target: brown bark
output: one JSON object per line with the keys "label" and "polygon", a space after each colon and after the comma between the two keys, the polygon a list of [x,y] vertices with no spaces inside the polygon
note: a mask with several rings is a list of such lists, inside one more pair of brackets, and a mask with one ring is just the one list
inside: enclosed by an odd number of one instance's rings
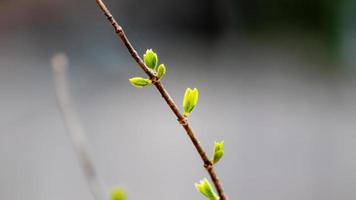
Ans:
{"label": "brown bark", "polygon": [[227,197],[225,195],[219,179],[215,172],[214,167],[193,132],[189,124],[184,116],[180,112],[177,106],[163,85],[157,78],[148,68],[143,61],[131,44],[125,34],[122,28],[113,17],[108,9],[104,3],[100,0],[96,0],[98,5],[104,14],[112,25],[117,35],[124,44],[128,50],[130,54],[140,67],[147,75],[152,81],[152,83],[157,89],[170,108],[177,118],[177,120],[183,127],[198,153],[202,160],[205,168],[208,173],[219,196],[220,200],[227,200]]}

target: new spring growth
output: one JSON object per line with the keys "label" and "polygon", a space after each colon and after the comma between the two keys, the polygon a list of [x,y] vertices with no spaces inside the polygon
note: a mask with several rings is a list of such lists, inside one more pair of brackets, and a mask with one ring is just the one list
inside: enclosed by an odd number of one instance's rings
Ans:
{"label": "new spring growth", "polygon": [[144,61],[147,67],[154,71],[155,71],[158,63],[158,57],[156,53],[151,49],[147,49],[149,50],[146,50],[146,52],[143,56]]}
{"label": "new spring growth", "polygon": [[[158,59],[157,55],[151,49],[147,50],[144,56],[142,64],[142,60],[126,36],[123,30],[120,31],[121,27],[114,18],[107,7],[102,0],[96,0],[99,7],[104,14],[107,18],[113,27],[117,35],[122,41],[125,46],[138,65],[139,65],[152,81],[145,79],[136,77],[129,80],[135,86],[140,88],[146,86],[150,84],[154,84],[161,95],[166,102],[169,107],[178,118],[178,120],[184,128],[194,146],[197,150],[200,157],[204,163],[209,165],[205,167],[209,174],[219,196],[214,192],[209,182],[205,179],[199,183],[195,185],[198,190],[206,197],[210,200],[227,200],[227,198],[224,194],[224,192],[219,180],[214,170],[214,167],[210,165],[210,162],[206,156],[205,152],[199,143],[197,139],[192,130],[186,121],[183,121],[181,114],[177,112],[178,108],[164,87],[159,81],[158,77],[162,78],[166,71],[164,65],[158,67]],[[189,87],[186,91],[183,102],[184,112],[185,117],[189,115],[195,107],[198,100],[198,89],[191,90]],[[157,67],[161,69],[156,69]]]}
{"label": "new spring growth", "polygon": [[213,189],[209,182],[205,177],[204,179],[199,182],[200,183],[195,183],[195,186],[198,191],[204,196],[208,199],[211,200],[218,200],[219,198],[218,196]]}
{"label": "new spring growth", "polygon": [[135,87],[140,88],[142,88],[146,86],[151,84],[152,83],[151,80],[140,77],[134,77],[130,79],[129,78],[130,83]]}
{"label": "new spring growth", "polygon": [[158,57],[156,53],[151,49],[148,49],[144,55],[143,54],[144,61],[147,67],[156,75],[159,80],[164,76],[166,72],[166,68],[165,68],[164,64],[160,64],[158,67]]}
{"label": "new spring growth", "polygon": [[157,73],[157,78],[160,80],[166,73],[166,69],[164,65],[165,64],[161,64],[158,66]]}
{"label": "new spring growth", "polygon": [[126,199],[126,194],[124,190],[121,188],[115,188],[111,190],[111,200],[126,200],[127,198]]}
{"label": "new spring growth", "polygon": [[[143,56],[145,64],[156,76],[158,79],[159,81],[166,73],[166,69],[164,65],[165,64],[160,64],[157,68],[158,62],[158,57],[156,53],[151,49],[148,49],[144,55]],[[130,79],[129,78],[130,83],[134,86],[138,88],[142,88],[153,83],[152,82],[151,80],[140,77],[134,77]]]}
{"label": "new spring growth", "polygon": [[184,115],[186,117],[188,117],[192,111],[195,107],[198,101],[198,97],[199,95],[197,87],[192,90],[191,88],[187,88],[185,93],[183,101]]}
{"label": "new spring growth", "polygon": [[215,142],[214,147],[214,149],[212,158],[212,162],[213,166],[215,164],[223,157],[224,153],[224,141],[220,141],[222,142]]}

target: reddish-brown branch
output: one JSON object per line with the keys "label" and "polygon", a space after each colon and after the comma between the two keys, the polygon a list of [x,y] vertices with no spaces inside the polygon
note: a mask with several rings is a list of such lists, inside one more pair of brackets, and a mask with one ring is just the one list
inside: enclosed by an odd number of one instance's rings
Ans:
{"label": "reddish-brown branch", "polygon": [[201,158],[204,164],[204,167],[208,173],[214,185],[221,200],[227,200],[220,182],[215,172],[213,165],[207,156],[205,152],[200,144],[198,140],[195,136],[186,119],[180,112],[177,106],[172,99],[167,91],[162,84],[152,72],[148,68],[143,61],[131,44],[125,34],[122,28],[113,17],[112,15],[104,3],[100,0],[95,0],[100,8],[112,25],[116,33],[120,39],[124,44],[128,50],[131,55],[140,67],[147,75],[152,81],[155,86],[161,95],[173,112],[177,118],[177,121],[182,125]]}

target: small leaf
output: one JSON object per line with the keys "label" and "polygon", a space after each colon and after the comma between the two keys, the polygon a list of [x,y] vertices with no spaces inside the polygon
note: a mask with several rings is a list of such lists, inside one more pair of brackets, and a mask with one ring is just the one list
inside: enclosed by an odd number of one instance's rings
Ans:
{"label": "small leaf", "polygon": [[198,99],[199,93],[197,88],[194,88],[193,90],[189,88],[187,88],[185,93],[183,101],[184,115],[186,117],[188,117],[192,111],[195,107],[198,101]]}
{"label": "small leaf", "polygon": [[194,106],[196,105],[198,101],[199,93],[197,88],[194,88],[191,94],[192,101]]}
{"label": "small leaf", "polygon": [[126,199],[126,194],[124,190],[125,189],[119,188],[114,188],[113,190],[112,188],[111,195],[111,200],[126,200],[127,198]]}
{"label": "small leaf", "polygon": [[144,63],[145,61],[146,66],[152,70],[156,70],[156,69],[158,62],[158,57],[156,53],[151,49],[147,49],[149,50],[146,50],[146,52],[143,57],[144,59]]}
{"label": "small leaf", "polygon": [[166,69],[164,65],[165,64],[161,64],[158,66],[157,73],[157,78],[160,79],[166,74]]}
{"label": "small leaf", "polygon": [[217,194],[214,191],[208,180],[205,177],[204,179],[199,182],[200,183],[195,183],[195,186],[198,191],[204,196],[210,200],[218,200],[219,198]]}
{"label": "small leaf", "polygon": [[130,79],[129,78],[130,83],[135,87],[139,88],[143,88],[143,87],[151,84],[151,80],[140,77],[134,77]]}
{"label": "small leaf", "polygon": [[214,147],[212,162],[214,164],[215,164],[223,157],[224,153],[224,141],[220,141],[222,142],[215,142]]}

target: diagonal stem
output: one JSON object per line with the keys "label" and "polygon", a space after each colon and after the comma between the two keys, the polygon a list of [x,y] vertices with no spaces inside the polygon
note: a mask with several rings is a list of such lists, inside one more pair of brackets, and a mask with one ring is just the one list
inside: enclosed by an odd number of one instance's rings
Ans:
{"label": "diagonal stem", "polygon": [[143,61],[129,41],[124,32],[122,28],[117,22],[112,15],[102,0],[96,0],[98,5],[104,14],[112,25],[117,35],[121,40],[124,44],[133,58],[137,63],[140,67],[147,75],[152,81],[152,82],[177,118],[177,120],[182,126],[185,130],[188,136],[196,149],[204,164],[204,167],[208,173],[214,185],[221,200],[227,200],[227,197],[225,195],[219,179],[215,172],[214,167],[193,132],[189,124],[184,116],[180,112],[177,106],[163,85],[157,78],[148,68]]}

